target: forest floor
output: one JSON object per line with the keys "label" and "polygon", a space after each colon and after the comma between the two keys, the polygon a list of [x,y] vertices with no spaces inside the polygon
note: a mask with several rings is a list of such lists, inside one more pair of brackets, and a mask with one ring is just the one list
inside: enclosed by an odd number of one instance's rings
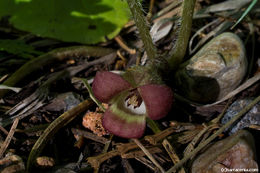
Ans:
{"label": "forest floor", "polygon": [[[135,140],[118,137],[108,133],[102,126],[101,121],[103,112],[92,100],[82,78],[86,79],[91,84],[97,71],[113,71],[121,73],[131,66],[142,65],[146,61],[142,42],[139,37],[137,29],[133,21],[127,23],[118,36],[108,41],[90,46],[83,45],[76,43],[69,43],[47,38],[38,37],[32,34],[17,30],[7,24],[5,20],[0,20],[0,39],[15,39],[21,38],[34,47],[41,55],[31,59],[21,58],[14,54],[0,50],[0,84],[2,84],[13,74],[18,75],[18,80],[11,90],[0,90],[0,144],[0,170],[7,172],[25,171],[26,166],[32,172],[120,172],[160,172],[162,168],[166,171],[173,167],[176,163],[213,135],[227,123],[221,118],[231,119],[228,114],[238,113],[246,107],[249,103],[260,95],[260,84],[258,80],[260,75],[260,27],[259,2],[238,25],[231,29],[234,24],[248,6],[248,4],[243,7],[236,6],[214,7],[220,1],[198,0],[196,4],[190,40],[190,44],[185,57],[187,59],[193,56],[205,42],[226,31],[237,34],[243,42],[246,49],[248,64],[247,74],[241,83],[246,87],[241,89],[223,101],[206,106],[184,100],[181,93],[175,85],[171,83],[173,90],[178,95],[168,116],[155,122],[161,131],[154,134],[154,127],[149,123],[142,138],[137,140],[143,145],[138,145]],[[178,14],[179,4],[170,6],[174,0],[165,0],[161,1],[155,1],[149,14],[149,2],[144,0],[143,5],[148,7],[146,13],[151,26],[157,26],[154,36],[159,53],[163,54],[169,50],[177,36],[172,31],[177,25],[174,20],[162,23],[165,19]],[[237,121],[230,127],[234,132],[244,128],[251,133],[254,139],[254,148],[249,141],[254,156],[243,156],[255,158],[255,162],[259,164],[260,152],[259,146],[260,142],[260,104],[256,102],[251,111],[246,111],[247,119]],[[179,172],[190,172],[194,169],[193,161],[200,155],[205,152],[205,148],[199,153],[194,153],[183,165]],[[209,143],[213,144],[226,138],[231,135],[230,130],[224,130]],[[202,172],[209,168],[202,164],[197,166]],[[148,157],[154,158],[159,166]],[[239,137],[234,137],[232,141],[236,141]],[[145,148],[149,153],[144,153]],[[238,18],[233,17],[237,14]],[[254,82],[249,81],[253,78]]]}

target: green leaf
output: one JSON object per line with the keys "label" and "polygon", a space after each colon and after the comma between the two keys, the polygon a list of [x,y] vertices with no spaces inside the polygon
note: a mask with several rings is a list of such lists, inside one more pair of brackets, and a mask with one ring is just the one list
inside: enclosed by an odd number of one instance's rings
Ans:
{"label": "green leaf", "polygon": [[24,58],[29,58],[33,56],[30,54],[39,55],[42,53],[40,51],[36,51],[33,46],[27,44],[22,40],[14,40],[4,39],[0,39],[0,51],[5,51],[12,54],[18,55]]}
{"label": "green leaf", "polygon": [[11,15],[10,22],[19,29],[31,32],[39,36],[55,38],[63,41],[84,43],[88,44],[92,44],[103,41],[106,41],[106,38],[110,39],[117,35],[122,27],[125,25],[129,18],[129,12],[127,4],[121,0],[73,0],[75,1],[67,0],[0,0],[0,11],[3,10],[0,15],[7,15],[8,13]]}

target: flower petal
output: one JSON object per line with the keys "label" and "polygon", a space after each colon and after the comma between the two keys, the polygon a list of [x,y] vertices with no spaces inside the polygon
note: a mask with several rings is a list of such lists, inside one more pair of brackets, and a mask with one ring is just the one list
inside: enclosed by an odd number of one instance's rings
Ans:
{"label": "flower petal", "polygon": [[[145,121],[145,116],[142,117],[140,122],[140,117],[137,119],[131,119],[129,122],[129,120],[124,118],[124,115],[122,118],[121,116],[114,113],[113,112],[112,110],[108,109],[104,114],[102,121],[102,124],[105,129],[111,133],[117,136],[119,136],[125,138],[138,138],[142,137],[143,134],[145,129],[146,124]],[[134,117],[132,116],[131,116],[132,118]]]}
{"label": "flower petal", "polygon": [[105,71],[103,72],[97,72],[92,85],[93,92],[96,98],[100,101],[104,103],[108,103],[112,97],[124,90],[125,90],[131,87],[130,83],[129,83],[119,75],[111,72]]}
{"label": "flower petal", "polygon": [[144,85],[139,87],[138,89],[141,96],[145,104],[148,117],[149,117],[154,120],[158,120],[158,119],[162,118],[167,115],[167,114],[170,110],[173,102],[173,94],[172,89],[165,85],[151,84],[147,84],[149,85]]}

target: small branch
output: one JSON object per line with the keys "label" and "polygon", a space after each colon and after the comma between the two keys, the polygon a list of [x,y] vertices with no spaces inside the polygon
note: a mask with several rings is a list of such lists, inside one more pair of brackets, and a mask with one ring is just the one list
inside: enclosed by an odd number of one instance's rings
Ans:
{"label": "small branch", "polygon": [[6,138],[4,142],[1,146],[0,151],[0,158],[2,158],[4,153],[6,150],[11,141],[12,138],[15,132],[15,130],[18,124],[19,120],[19,118],[16,118],[12,125],[7,137]]}
{"label": "small branch", "polygon": [[[169,140],[164,139],[162,144],[163,144],[164,147],[168,154],[172,160],[173,163],[176,164],[177,164],[180,160],[176,152],[175,151],[175,150],[168,141]],[[178,172],[181,173],[185,173],[185,172],[184,168],[180,168],[182,169]]]}
{"label": "small branch", "polygon": [[187,161],[196,154],[203,148],[216,138],[219,135],[228,128],[236,121],[240,118],[247,112],[251,109],[252,109],[254,105],[258,103],[260,100],[260,96],[259,96],[256,98],[248,105],[235,116],[218,130],[196,148],[191,152],[188,154],[179,162],[167,171],[167,173],[174,172],[179,168]]}
{"label": "small branch", "polygon": [[[6,135],[10,134],[9,133],[4,127],[0,126],[0,131],[1,131]],[[18,140],[14,137],[11,138],[15,141]],[[17,128],[16,131],[17,133]]]}
{"label": "small branch", "polygon": [[103,149],[102,153],[107,153],[108,150],[110,145],[111,145],[112,140],[114,136],[113,134],[110,134],[109,139],[105,144],[104,148]]}
{"label": "small branch", "polygon": [[230,98],[222,111],[216,118],[211,121],[211,123],[217,124],[225,114],[230,105],[232,101],[232,98]]}
{"label": "small branch", "polygon": [[98,170],[99,167],[101,163],[102,163],[106,160],[115,156],[119,155],[123,155],[128,151],[139,147],[133,142],[130,143],[122,144],[118,144],[116,145],[116,149],[108,152],[103,153],[99,155],[92,157],[88,157],[88,161],[95,170]]}
{"label": "small branch", "polygon": [[98,155],[99,156],[89,157],[87,159],[88,161],[95,170],[98,170],[101,163],[102,163],[106,160],[115,156],[120,155],[120,152],[117,150],[112,150],[112,151]]}
{"label": "small branch", "polygon": [[150,0],[149,9],[149,13],[148,11],[147,18],[150,19],[151,19],[152,15],[153,8],[154,6],[154,1],[156,0]]}
{"label": "small branch", "polygon": [[182,9],[181,17],[179,20],[180,27],[178,31],[177,37],[177,41],[176,41],[174,46],[170,53],[170,57],[168,60],[171,70],[175,70],[182,61],[184,56],[185,55],[191,30],[193,13],[196,0],[184,0],[182,4],[181,11]]}
{"label": "small branch", "polygon": [[[141,157],[145,156],[145,153],[141,150],[137,150],[135,151],[134,151],[122,154],[121,155],[122,158],[130,159],[131,158]],[[156,147],[150,147],[146,149],[152,154],[158,153],[162,153],[162,150],[160,148]]]}
{"label": "small branch", "polygon": [[[25,78],[34,73],[42,69],[48,65],[52,64],[55,62],[63,61],[64,60],[71,57],[90,56],[104,56],[114,51],[114,50],[106,48],[101,47],[81,46],[71,46],[73,47],[62,48],[58,48],[40,56],[33,59],[29,61],[23,65],[6,80],[5,80],[3,84],[11,87],[14,86]],[[7,90],[1,90],[0,93],[0,98],[5,96],[5,94],[9,91]]]}
{"label": "small branch", "polygon": [[145,165],[149,168],[154,172],[158,172],[158,168],[154,166],[150,160],[145,157],[136,157],[135,159]]}
{"label": "small branch", "polygon": [[130,150],[132,150],[137,148],[139,147],[135,144],[137,143],[131,142],[130,143],[122,144],[117,144],[116,147],[118,151],[122,154],[123,154],[129,151]]}
{"label": "small branch", "polygon": [[98,136],[92,133],[82,130],[74,128],[71,129],[71,130],[74,135],[79,135],[84,137],[85,138],[98,142],[104,144],[105,144],[109,141],[105,138],[100,136]]}
{"label": "small branch", "polygon": [[136,25],[140,33],[141,38],[143,42],[145,49],[149,58],[152,59],[156,58],[156,48],[153,43],[152,40],[149,30],[148,25],[148,23],[144,15],[143,14],[142,7],[139,0],[127,0],[128,4],[128,5],[130,9]]}
{"label": "small branch", "polygon": [[210,126],[208,126],[204,125],[204,127],[193,139],[188,145],[185,149],[184,154],[184,156],[191,152],[194,148],[195,146],[205,133],[209,130]]}
{"label": "small branch", "polygon": [[116,36],[115,39],[115,40],[120,46],[122,48],[128,52],[130,54],[136,54],[136,50],[128,47],[120,36]]}
{"label": "small branch", "polygon": [[88,99],[82,102],[78,105],[71,109],[61,115],[56,119],[45,129],[43,133],[38,139],[34,145],[29,155],[27,162],[27,171],[30,171],[32,167],[35,162],[35,160],[39,155],[49,140],[49,139],[53,137],[53,136],[58,130],[66,125],[73,120],[76,116],[82,112],[87,110],[91,105],[92,107],[93,103],[90,99]]}
{"label": "small branch", "polygon": [[145,140],[149,142],[150,144],[155,145],[161,140],[165,138],[171,134],[175,132],[180,132],[186,130],[193,130],[197,127],[195,125],[187,124],[180,123],[179,126],[177,123],[176,126],[170,127],[153,135],[145,136]]}
{"label": "small branch", "polygon": [[159,168],[159,169],[162,173],[166,172],[164,170],[160,165],[153,157],[150,153],[141,143],[138,139],[133,139],[134,141],[141,149],[146,155],[154,164],[155,166]]}

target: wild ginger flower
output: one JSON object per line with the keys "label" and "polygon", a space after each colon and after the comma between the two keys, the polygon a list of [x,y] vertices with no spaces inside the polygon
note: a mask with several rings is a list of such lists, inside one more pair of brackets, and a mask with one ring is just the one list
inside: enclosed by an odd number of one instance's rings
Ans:
{"label": "wild ginger flower", "polygon": [[173,100],[173,94],[172,90],[168,86],[161,84],[150,84],[150,83],[137,86],[134,85],[119,75],[111,72],[103,71],[105,72],[97,72],[93,82],[92,88],[94,94],[97,99],[104,103],[109,103],[109,108],[105,112],[103,116],[102,123],[103,126],[106,130],[115,135],[126,138],[138,138],[142,136],[144,132],[146,124],[146,116],[153,120],[157,120],[164,117],[170,111]]}

